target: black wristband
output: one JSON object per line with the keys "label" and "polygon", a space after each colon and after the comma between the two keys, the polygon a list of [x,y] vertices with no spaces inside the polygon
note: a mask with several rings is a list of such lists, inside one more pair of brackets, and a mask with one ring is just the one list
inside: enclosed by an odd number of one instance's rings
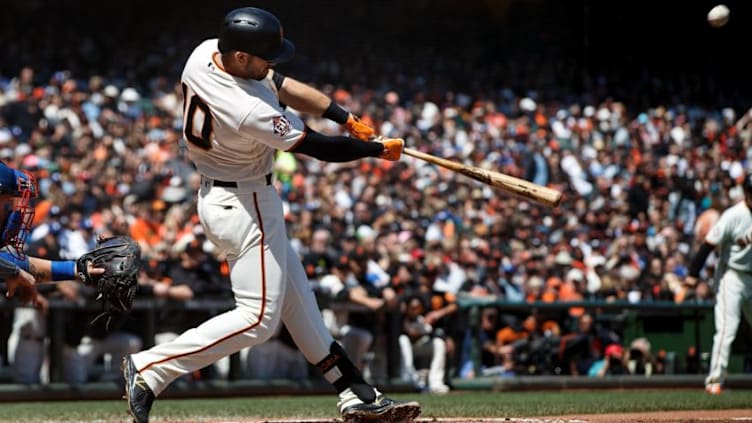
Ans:
{"label": "black wristband", "polygon": [[714,246],[706,242],[703,242],[693,258],[690,261],[688,268],[688,272],[689,276],[697,278],[699,275],[709,254],[714,250]]}
{"label": "black wristband", "polygon": [[282,85],[285,78],[285,76],[275,70],[272,79],[278,91],[280,90]]}
{"label": "black wristband", "polygon": [[333,101],[331,101],[327,109],[323,113],[322,117],[329,119],[335,122],[340,124],[344,124],[348,121],[349,113],[340,107]]}

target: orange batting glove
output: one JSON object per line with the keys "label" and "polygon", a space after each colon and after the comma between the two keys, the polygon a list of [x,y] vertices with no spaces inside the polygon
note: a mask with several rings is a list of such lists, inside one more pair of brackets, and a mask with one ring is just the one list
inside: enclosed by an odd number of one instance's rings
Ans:
{"label": "orange batting glove", "polygon": [[361,121],[358,117],[350,113],[346,122],[345,126],[350,133],[355,137],[361,140],[367,141],[375,136],[375,130],[366,124]]}
{"label": "orange batting glove", "polygon": [[383,143],[384,149],[380,157],[380,158],[391,161],[395,161],[399,160],[402,154],[404,146],[404,140],[401,138],[379,138],[374,141]]}

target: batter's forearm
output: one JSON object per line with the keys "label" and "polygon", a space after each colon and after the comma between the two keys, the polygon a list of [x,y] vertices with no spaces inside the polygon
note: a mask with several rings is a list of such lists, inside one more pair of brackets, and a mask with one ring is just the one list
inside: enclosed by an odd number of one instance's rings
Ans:
{"label": "batter's forearm", "polygon": [[309,129],[308,128],[305,137],[291,152],[299,153],[307,155],[323,161],[332,162],[346,162],[368,157],[380,157],[384,150],[384,146],[376,142],[366,142],[342,136],[325,136]]}
{"label": "batter's forearm", "polygon": [[289,106],[303,113],[318,116],[322,116],[329,106],[332,100],[329,97],[320,91],[308,85],[298,81],[290,77],[285,77],[278,91],[280,101]]}
{"label": "batter's forearm", "polygon": [[713,245],[706,242],[703,242],[698,251],[694,257],[691,261],[689,265],[688,272],[689,275],[695,278],[699,276],[700,271],[704,265],[707,257],[714,248]]}

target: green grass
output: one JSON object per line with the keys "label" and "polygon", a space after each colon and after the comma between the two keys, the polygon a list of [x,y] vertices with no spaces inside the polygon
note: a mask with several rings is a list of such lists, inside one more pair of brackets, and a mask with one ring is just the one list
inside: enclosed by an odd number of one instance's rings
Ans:
{"label": "green grass", "polygon": [[[700,390],[598,391],[523,392],[457,392],[444,396],[412,395],[395,395],[395,399],[418,399],[423,405],[423,417],[515,417],[548,416],[571,414],[596,414],[618,412],[640,412],[665,410],[740,409],[752,407],[752,390],[736,390],[727,392],[720,396],[710,396]],[[226,419],[235,418],[337,418],[335,395],[321,396],[291,396],[209,399],[174,399],[156,400],[152,416],[160,420],[183,421],[212,418]],[[85,422],[106,422],[127,421],[124,401],[81,401],[77,402],[34,402],[0,403],[0,422],[80,421]]]}

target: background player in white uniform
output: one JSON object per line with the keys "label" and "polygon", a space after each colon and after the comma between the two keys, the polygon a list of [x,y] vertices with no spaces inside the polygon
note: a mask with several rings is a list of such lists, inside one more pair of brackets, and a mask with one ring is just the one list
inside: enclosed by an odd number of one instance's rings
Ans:
{"label": "background player in white uniform", "polygon": [[745,199],[725,210],[711,228],[690,264],[687,282],[693,286],[709,254],[716,248],[720,249],[716,273],[720,275],[714,310],[715,331],[709,373],[705,381],[706,392],[719,395],[726,377],[731,345],[736,336],[742,313],[748,322],[752,323],[752,175],[747,177],[744,186]]}
{"label": "background player in white uniform", "polygon": [[[398,161],[404,144],[402,139],[367,142],[373,130],[339,107],[320,91],[271,70],[272,65],[291,59],[295,47],[283,36],[280,22],[270,13],[254,7],[232,10],[225,18],[218,39],[207,40],[198,45],[187,60],[182,76],[182,85],[185,96],[184,133],[192,159],[202,177],[198,201],[198,213],[208,237],[228,258],[236,307],[185,332],[173,341],[124,358],[123,366],[129,410],[137,422],[147,422],[153,399],[177,377],[201,368],[243,348],[265,342],[283,322],[307,360],[317,366],[339,394],[338,407],[345,421],[411,422],[421,411],[418,402],[396,402],[387,398],[367,383],[325,326],[302,265],[287,239],[281,201],[270,181],[275,150],[297,152],[327,161],[349,161],[369,156]],[[305,113],[323,116],[345,125],[356,138],[318,134],[305,126],[297,116],[284,110],[280,102]]]}

